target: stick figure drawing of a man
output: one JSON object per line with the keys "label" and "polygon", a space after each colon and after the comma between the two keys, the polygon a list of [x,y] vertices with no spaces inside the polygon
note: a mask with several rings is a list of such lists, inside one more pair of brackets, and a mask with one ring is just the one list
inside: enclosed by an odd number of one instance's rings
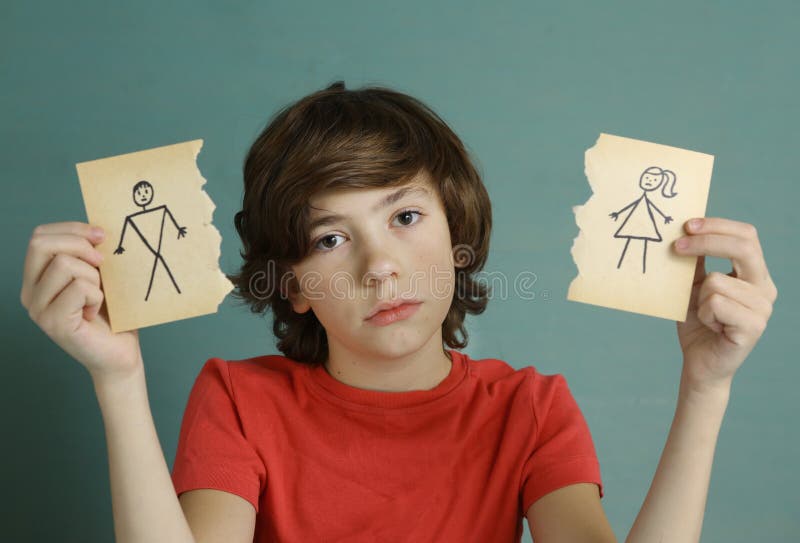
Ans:
{"label": "stick figure drawing of a man", "polygon": [[[133,199],[136,205],[141,207],[142,211],[126,216],[119,243],[113,254],[121,254],[125,251],[122,245],[127,227],[129,223],[144,244],[154,256],[154,261],[145,301],[148,300],[158,262],[161,261],[179,295],[181,292],[161,253],[165,219],[167,214],[178,231],[178,239],[186,235],[186,227],[179,226],[167,206],[163,205],[147,210],[146,206],[152,202],[154,191],[153,187],[147,180],[141,180],[133,186]],[[137,225],[137,221],[159,219],[160,212],[160,224],[157,243],[153,240],[148,239],[143,233],[144,228],[140,228],[141,224]]]}
{"label": "stick figure drawing of a man", "polygon": [[623,222],[614,235],[615,238],[625,238],[626,242],[616,268],[619,269],[632,238],[644,241],[642,264],[642,273],[646,272],[647,245],[648,241],[661,242],[662,238],[657,226],[653,210],[662,216],[666,225],[673,220],[671,216],[665,215],[646,195],[662,186],[662,195],[666,198],[674,198],[677,194],[674,190],[676,176],[674,172],[655,166],[645,169],[640,177],[639,186],[643,191],[640,197],[623,208],[608,215],[616,221],[623,212],[630,209]]}

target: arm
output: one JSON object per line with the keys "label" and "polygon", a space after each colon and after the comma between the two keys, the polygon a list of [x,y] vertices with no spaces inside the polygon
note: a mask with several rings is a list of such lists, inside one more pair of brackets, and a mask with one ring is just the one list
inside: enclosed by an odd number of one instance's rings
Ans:
{"label": "arm", "polygon": [[[627,540],[632,543],[651,541],[697,542],[700,538],[712,463],[719,431],[728,402],[733,377],[766,328],[778,292],[766,267],[755,227],[748,224],[721,218],[700,219],[696,225],[689,221],[683,226],[689,235],[675,244],[675,251],[684,256],[698,256],[686,320],[677,323],[678,338],[683,352],[683,365],[675,417],[651,487]],[[705,273],[705,255],[730,258],[733,268],[731,274]]]}
{"label": "arm", "polygon": [[106,431],[113,512],[116,541],[120,543],[137,542],[155,542],[186,543],[218,541],[227,543],[252,542],[255,523],[255,509],[245,500],[227,492],[205,489],[186,492],[177,497],[157,435],[149,406],[143,369],[127,379],[113,383],[94,378],[94,384]]}
{"label": "arm", "polygon": [[580,483],[567,486],[546,494],[529,507],[526,515],[532,537],[536,543],[618,543],[615,535],[608,521],[602,506],[597,486],[592,483]]}
{"label": "arm", "polygon": [[[194,542],[190,526],[199,541],[252,541],[252,521],[242,512],[249,508],[254,519],[253,506],[238,497],[208,499],[186,491],[186,514],[181,509],[158,440],[148,402],[143,363],[137,330],[115,333],[111,332],[98,269],[103,256],[93,247],[104,240],[104,232],[94,232],[90,224],[71,221],[39,225],[33,230],[25,260],[20,300],[31,318],[45,334],[89,372],[101,410],[108,449],[112,504],[116,541],[123,543],[142,541]],[[227,536],[214,539],[225,528]],[[197,511],[202,511],[204,518],[199,518]]]}
{"label": "arm", "polygon": [[[651,486],[626,541],[630,543],[660,542],[693,543],[700,539],[713,458],[721,424],[728,402],[733,376],[756,344],[765,329],[777,297],[777,289],[766,266],[756,230],[752,225],[720,218],[705,218],[685,223],[684,227],[689,235],[674,245],[678,254],[698,256],[686,321],[677,323],[678,335],[684,357],[675,416]],[[571,514],[584,529],[577,534],[592,534],[581,541],[614,541],[602,538],[602,527],[597,519],[598,496],[580,496],[577,490],[567,488],[560,498],[552,498],[554,492],[537,501],[528,512],[529,523],[535,514],[539,524],[552,522],[545,515],[540,518],[535,508],[547,499]],[[731,259],[733,270],[730,274],[706,273],[704,263],[705,255]],[[536,543],[568,542],[572,527],[548,526],[548,530],[558,534]]]}
{"label": "arm", "polygon": [[682,377],[679,389],[679,399],[670,431],[650,488],[625,542],[632,543],[656,541],[697,542],[700,538],[714,454],[719,432],[728,401],[730,389],[730,383],[717,389],[697,390],[690,385],[686,378]]}
{"label": "arm", "polygon": [[600,500],[602,485],[598,461],[588,426],[563,377],[540,378],[531,379],[531,409],[534,416],[530,442],[533,447],[530,455],[523,465],[520,483],[520,497],[532,536],[537,543],[616,543],[615,536],[607,520]]}
{"label": "arm", "polygon": [[180,495],[179,499],[185,515],[196,537],[199,542],[216,541],[223,543],[252,543],[255,531],[256,511],[248,501],[238,495],[215,489],[198,489],[185,492]]}
{"label": "arm", "polygon": [[[695,390],[682,378],[675,418],[649,491],[625,543],[696,542],[700,537],[714,452],[721,423],[727,405],[729,389],[707,390]],[[603,510],[595,484],[580,483],[561,488],[542,497],[531,506],[526,514],[531,530],[531,535],[537,543],[567,543],[577,541],[588,543],[613,543],[616,539]]]}
{"label": "arm", "polygon": [[143,368],[124,380],[113,382],[93,379],[94,385],[104,424],[107,444],[115,538],[118,543],[143,542],[155,542],[194,543],[194,538],[175,493],[154,425],[148,401],[144,372]]}

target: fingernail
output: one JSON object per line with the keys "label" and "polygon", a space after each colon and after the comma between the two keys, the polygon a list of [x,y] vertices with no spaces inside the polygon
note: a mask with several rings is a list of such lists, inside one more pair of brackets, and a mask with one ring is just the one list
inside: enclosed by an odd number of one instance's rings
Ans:
{"label": "fingernail", "polygon": [[92,236],[97,239],[103,239],[105,235],[105,234],[102,228],[97,227],[93,227],[91,231]]}
{"label": "fingernail", "polygon": [[695,231],[699,230],[702,225],[702,219],[693,219],[689,221],[689,228],[694,231]]}
{"label": "fingernail", "polygon": [[675,244],[678,249],[683,249],[687,248],[689,244],[689,240],[685,237],[683,237],[678,239],[675,243]]}

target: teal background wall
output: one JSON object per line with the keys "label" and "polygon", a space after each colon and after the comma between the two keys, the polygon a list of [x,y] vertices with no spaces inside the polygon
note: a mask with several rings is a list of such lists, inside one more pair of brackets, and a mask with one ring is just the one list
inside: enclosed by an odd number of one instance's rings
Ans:
{"label": "teal background wall", "polygon": [[[2,343],[6,350],[0,392],[2,420],[2,526],[10,541],[110,541],[113,532],[103,423],[88,374],[37,328],[19,302],[23,260],[32,228],[41,223],[85,219],[74,163],[204,137],[199,163],[216,208],[213,220],[223,236],[220,266],[230,273],[238,263],[239,241],[231,222],[242,197],[241,164],[248,145],[276,109],[340,78],[351,88],[370,83],[385,84],[423,99],[447,121],[473,153],[492,198],[496,224],[487,272],[536,273],[535,300],[496,297],[483,315],[468,320],[471,342],[464,350],[474,358],[499,357],[516,367],[531,365],[546,373],[564,373],[592,429],[607,490],[602,502],[620,541],[626,536],[650,484],[674,413],[681,359],[673,322],[566,301],[566,289],[576,272],[569,251],[577,231],[571,209],[591,195],[583,173],[583,154],[601,131],[714,154],[716,158],[707,214],[755,223],[780,296],[767,332],[737,375],[717,448],[704,525],[703,542],[800,540],[797,395],[800,367],[797,363],[798,167],[800,4],[791,1],[741,2],[375,2],[170,2],[143,0],[129,3],[87,2],[5,2],[0,19],[0,168],[4,195],[0,220],[8,250],[2,261]],[[276,351],[271,333],[271,317],[254,317],[227,298],[216,314],[141,330],[152,411],[168,464],[172,464],[183,408],[197,372],[208,357],[242,358]],[[729,262],[712,259],[709,268],[728,272]]]}

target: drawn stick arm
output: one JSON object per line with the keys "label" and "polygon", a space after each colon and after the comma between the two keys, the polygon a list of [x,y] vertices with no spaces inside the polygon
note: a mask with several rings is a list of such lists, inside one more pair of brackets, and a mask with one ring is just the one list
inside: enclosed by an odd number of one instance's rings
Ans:
{"label": "drawn stick arm", "polygon": [[614,212],[612,212],[608,215],[613,218],[614,218],[615,222],[617,220],[618,216],[626,210],[637,204],[638,200],[636,200],[619,210]]}
{"label": "drawn stick arm", "polygon": [[130,217],[126,217],[124,223],[117,249],[123,248],[122,247],[122,243],[123,245],[124,238],[128,223],[131,221]]}
{"label": "drawn stick arm", "polygon": [[178,231],[178,239],[186,234],[186,227],[183,227],[179,226],[171,212],[170,212],[168,207],[165,206],[165,213],[167,214]]}
{"label": "drawn stick arm", "polygon": [[637,199],[626,206],[616,212],[617,214],[621,214],[621,213],[635,205],[638,201]]}
{"label": "drawn stick arm", "polygon": [[667,216],[653,203],[648,200],[648,204],[663,217],[665,221],[669,222],[671,219],[671,217]]}
{"label": "drawn stick arm", "polygon": [[171,212],[170,212],[168,207],[165,207],[165,211],[169,217],[176,228],[176,229],[180,229],[180,227],[177,223],[174,217]]}

